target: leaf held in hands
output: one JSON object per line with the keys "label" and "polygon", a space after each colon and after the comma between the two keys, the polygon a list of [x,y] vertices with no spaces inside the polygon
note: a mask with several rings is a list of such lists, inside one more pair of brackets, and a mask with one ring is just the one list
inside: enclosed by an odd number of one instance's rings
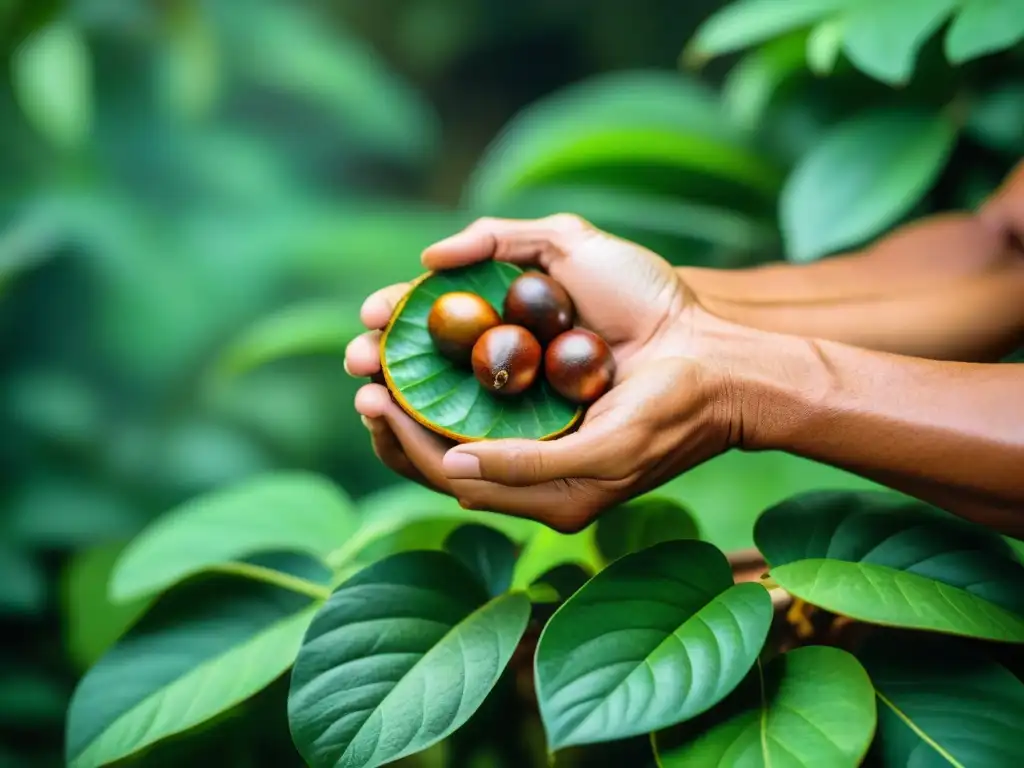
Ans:
{"label": "leaf held in hands", "polygon": [[354,576],[333,594],[310,626],[293,671],[288,706],[293,740],[310,768],[374,768],[422,750],[443,739],[467,721],[495,685],[527,627],[531,603],[523,593],[509,593],[491,600],[472,574],[450,554],[434,551],[411,551],[378,562]]}
{"label": "leaf held in hands", "polygon": [[877,723],[873,684],[855,657],[842,650],[821,646],[807,646],[776,657],[762,669],[755,669],[733,694],[701,718],[654,735],[660,768],[713,768],[742,765],[748,768],[821,768],[857,768],[872,741]]}
{"label": "leaf held in hands", "polygon": [[732,691],[749,672],[763,646],[773,614],[769,593],[758,584],[733,584],[732,571],[724,555],[712,545],[698,541],[670,541],[624,557],[594,577],[556,612],[540,637],[535,670],[538,699],[550,749],[627,738],[682,722],[709,709]]}
{"label": "leaf held in hands", "polygon": [[809,603],[862,621],[1007,642],[1024,642],[1024,569],[1007,544],[998,535],[918,503],[884,492],[813,492],[796,496],[764,512],[755,526],[755,541],[771,567],[771,576],[786,590]]}
{"label": "leaf held in hands", "polygon": [[459,367],[439,353],[427,329],[427,319],[435,299],[450,291],[470,291],[484,298],[501,313],[508,287],[521,270],[508,264],[486,261],[472,266],[428,274],[419,280],[397,307],[381,339],[383,370],[389,389],[402,408],[425,427],[448,438],[462,442],[501,438],[548,439],[559,436],[574,427],[583,411],[560,396],[540,377],[535,385],[517,397],[494,396],[483,388],[470,368]]}

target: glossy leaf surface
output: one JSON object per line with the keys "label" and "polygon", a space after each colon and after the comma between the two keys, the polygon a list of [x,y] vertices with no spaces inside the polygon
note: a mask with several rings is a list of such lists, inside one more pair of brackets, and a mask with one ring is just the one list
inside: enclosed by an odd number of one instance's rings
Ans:
{"label": "glossy leaf surface", "polygon": [[333,594],[311,625],[293,671],[289,699],[289,716],[294,742],[311,768],[366,768],[382,765],[429,747],[457,729],[473,714],[498,680],[526,628],[531,605],[523,593],[512,593],[490,600],[483,587],[461,563],[446,552],[414,551],[387,558],[358,573]]}
{"label": "glossy leaf surface", "polygon": [[120,558],[111,581],[111,595],[118,600],[128,600],[157,592],[196,572],[263,552],[290,551],[322,558],[345,543],[358,526],[358,520],[347,496],[325,479],[309,473],[281,471],[263,474],[251,480],[195,498],[163,515],[131,542]]}
{"label": "glossy leaf surface", "polygon": [[88,768],[114,762],[160,740],[204,722],[265,688],[292,664],[317,605],[309,599],[277,587],[218,575],[188,584],[163,597],[153,609],[87,672],[75,691],[68,713],[66,753],[69,768]]}
{"label": "glossy leaf surface", "polygon": [[439,353],[427,329],[427,319],[434,302],[443,294],[454,291],[470,291],[484,298],[501,313],[509,285],[521,271],[510,265],[487,260],[473,266],[429,274],[414,287],[396,309],[381,342],[384,371],[389,388],[404,410],[433,431],[459,441],[507,438],[542,439],[559,435],[573,426],[582,413],[577,407],[554,392],[542,378],[519,396],[511,397],[493,395],[484,389],[469,367],[459,367]]}
{"label": "glossy leaf surface", "polygon": [[712,545],[697,541],[672,541],[624,557],[606,568],[563,604],[548,623],[539,641],[535,670],[538,699],[550,749],[608,741],[642,734],[687,720],[709,709],[732,691],[749,672],[765,640],[773,614],[767,590],[756,584],[733,585],[732,571],[724,555]]}
{"label": "glossy leaf surface", "polygon": [[838,125],[802,159],[787,180],[780,203],[782,223],[788,257],[796,261],[810,261],[839,250],[857,245],[878,234],[908,212],[923,196],[940,173],[956,137],[955,127],[942,115],[911,111],[887,110],[862,114]]}
{"label": "glossy leaf surface", "polygon": [[445,548],[475,574],[491,596],[497,596],[508,590],[511,584],[516,558],[516,544],[499,531],[484,525],[466,524],[455,529],[445,540]]}
{"label": "glossy leaf surface", "polygon": [[1020,735],[1024,726],[1024,684],[1007,669],[984,656],[981,649],[971,650],[963,644],[945,638],[895,637],[891,633],[877,637],[860,656],[876,690],[878,701],[878,733],[873,755],[880,766],[913,766],[917,768],[1010,768],[1019,764],[1021,757]]}
{"label": "glossy leaf surface", "polygon": [[779,585],[807,602],[864,621],[1003,641],[1024,642],[1024,568],[1001,537],[913,501],[882,492],[813,492],[794,497],[766,511],[755,525],[755,539]]}
{"label": "glossy leaf surface", "polygon": [[615,507],[602,514],[596,525],[596,543],[603,557],[608,561],[613,561],[624,555],[642,550],[661,542],[682,539],[695,539],[700,536],[696,521],[687,509],[672,499],[657,497],[646,497]]}
{"label": "glossy leaf surface", "polygon": [[874,736],[876,721],[874,691],[870,679],[856,658],[840,649],[810,645],[779,656],[762,668],[756,668],[732,695],[703,717],[656,735],[655,742],[661,768],[717,768],[721,766],[743,766],[747,768],[854,768],[859,765]]}

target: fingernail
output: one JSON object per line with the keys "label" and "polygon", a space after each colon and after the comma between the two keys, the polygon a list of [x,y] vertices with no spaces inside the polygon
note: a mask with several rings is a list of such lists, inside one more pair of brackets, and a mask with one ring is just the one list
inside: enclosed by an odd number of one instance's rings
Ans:
{"label": "fingernail", "polygon": [[349,363],[346,357],[343,361],[343,368],[346,374],[350,376],[354,376],[353,375],[349,367]]}
{"label": "fingernail", "polygon": [[442,468],[446,476],[452,479],[480,479],[482,475],[479,458],[469,453],[454,450],[449,452],[443,457]]}
{"label": "fingernail", "polygon": [[360,416],[360,419],[364,427],[368,430],[372,431],[373,426],[371,420],[366,416]]}

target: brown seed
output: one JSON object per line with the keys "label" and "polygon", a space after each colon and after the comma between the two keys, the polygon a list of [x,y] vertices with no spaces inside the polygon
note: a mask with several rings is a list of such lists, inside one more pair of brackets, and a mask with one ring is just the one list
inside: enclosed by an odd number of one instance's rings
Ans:
{"label": "brown seed", "polygon": [[545,359],[545,374],[550,385],[566,399],[579,404],[591,403],[601,397],[610,387],[614,379],[615,369],[614,357],[608,344],[595,334],[580,327],[559,335],[547,348]]}
{"label": "brown seed", "polygon": [[440,353],[454,362],[465,365],[470,363],[473,347],[484,332],[499,325],[501,321],[499,314],[490,303],[478,295],[468,292],[450,292],[439,297],[433,305],[428,317],[428,331]]}
{"label": "brown seed", "polygon": [[477,379],[486,390],[494,394],[509,396],[520,394],[534,384],[540,368],[542,351],[539,341],[523,327],[507,325],[500,325],[485,332],[473,347],[472,358],[473,369]]}
{"label": "brown seed", "polygon": [[575,312],[571,299],[565,289],[551,277],[541,272],[526,272],[515,279],[510,286],[505,299],[503,311],[504,323],[522,326],[532,332],[542,344],[546,345],[558,335],[572,328]]}

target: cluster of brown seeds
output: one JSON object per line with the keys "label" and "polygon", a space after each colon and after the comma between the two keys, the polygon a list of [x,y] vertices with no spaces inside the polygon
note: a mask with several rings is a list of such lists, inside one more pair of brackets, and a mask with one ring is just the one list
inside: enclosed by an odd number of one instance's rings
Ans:
{"label": "cluster of brown seeds", "polygon": [[514,397],[526,391],[543,375],[554,390],[576,404],[592,403],[607,391],[614,378],[614,360],[608,344],[594,333],[582,328],[574,328],[575,308],[566,290],[548,275],[531,271],[520,275],[508,288],[501,316],[487,300],[471,292],[453,292],[442,295],[435,301],[428,318],[428,330],[439,352],[457,364],[471,366],[478,381],[492,394]]}

